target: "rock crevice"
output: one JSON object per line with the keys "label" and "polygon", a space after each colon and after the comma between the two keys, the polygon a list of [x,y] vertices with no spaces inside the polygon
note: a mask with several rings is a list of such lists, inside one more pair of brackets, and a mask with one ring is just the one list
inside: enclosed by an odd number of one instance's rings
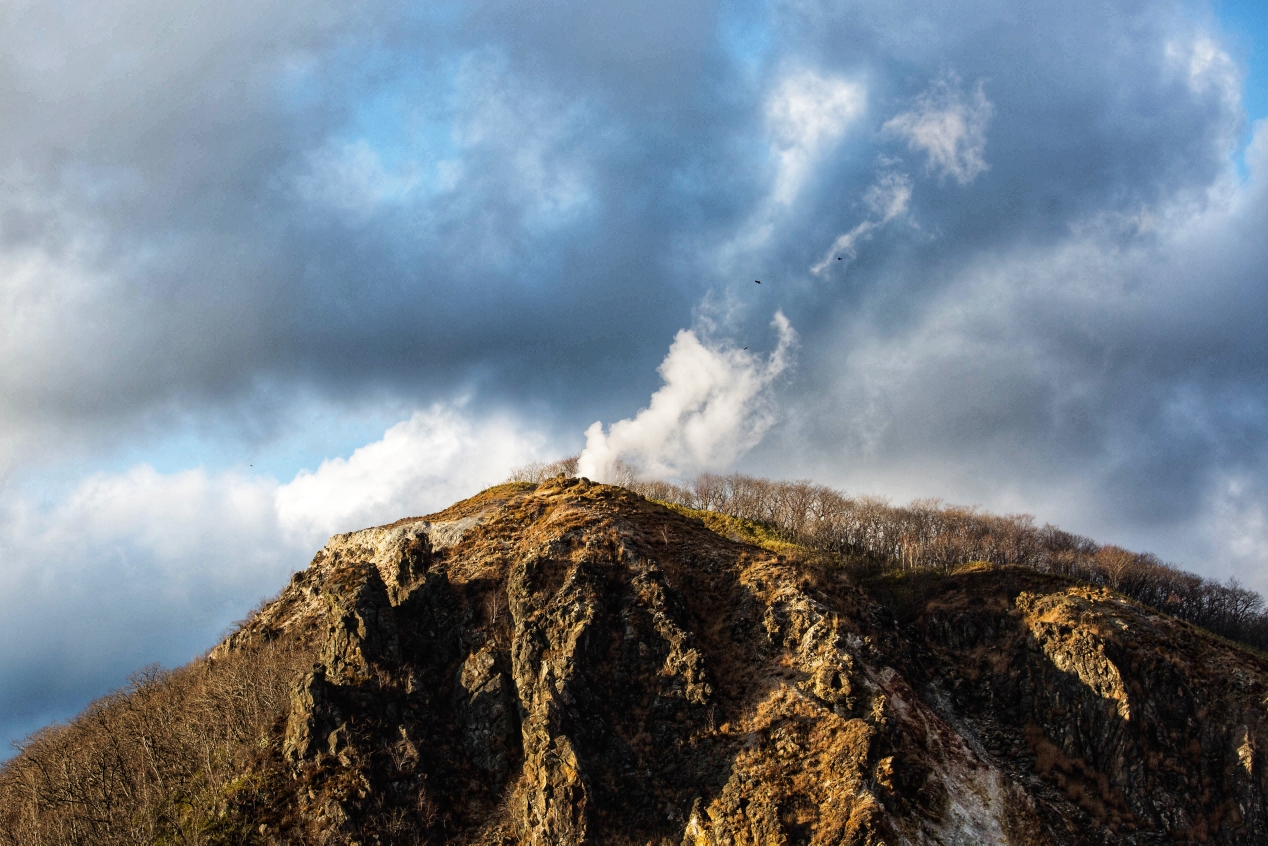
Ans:
{"label": "rock crevice", "polygon": [[300,638],[311,644],[318,664],[295,681],[274,768],[259,764],[281,825],[264,839],[280,843],[370,843],[419,842],[469,844],[824,844],[973,843],[1011,844],[1161,843],[1180,838],[1242,844],[1267,841],[1264,708],[1268,676],[1261,662],[1104,592],[1033,574],[967,571],[920,592],[881,582],[863,589],[832,563],[789,559],[712,534],[700,524],[621,489],[559,478],[541,485],[499,488],[435,517],[337,536],[270,606],[212,656],[221,661],[258,639]]}

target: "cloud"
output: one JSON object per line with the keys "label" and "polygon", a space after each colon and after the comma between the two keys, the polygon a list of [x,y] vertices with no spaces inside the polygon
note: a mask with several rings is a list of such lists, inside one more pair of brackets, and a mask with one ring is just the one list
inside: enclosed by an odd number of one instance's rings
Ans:
{"label": "cloud", "polygon": [[400,172],[391,172],[386,169],[381,157],[364,138],[353,141],[332,142],[322,149],[308,154],[308,167],[295,181],[296,192],[308,204],[345,213],[356,218],[366,218],[385,206],[400,206],[410,203],[424,180],[416,167],[406,167]]}
{"label": "cloud", "polygon": [[1186,33],[1184,38],[1171,41],[1167,44],[1165,50],[1168,60],[1184,74],[1190,87],[1195,93],[1203,94],[1214,89],[1227,104],[1236,106],[1240,99],[1242,76],[1235,61],[1210,34],[1200,30],[1192,33]]}
{"label": "cloud", "polygon": [[862,114],[866,104],[866,92],[861,84],[838,77],[825,77],[813,71],[804,70],[785,77],[774,89],[767,100],[766,117],[774,151],[779,163],[772,199],[775,204],[785,206],[791,205],[812,173],[814,165]]}
{"label": "cloud", "polygon": [[526,430],[520,421],[497,416],[474,420],[453,409],[439,406],[420,412],[388,429],[381,440],[357,449],[350,457],[325,460],[315,472],[303,471],[277,491],[276,506],[280,527],[287,536],[310,547],[332,534],[436,510],[506,478],[509,469],[543,457],[544,437]]}
{"label": "cloud", "polygon": [[1260,588],[1268,584],[1262,553],[1263,479],[1268,477],[1268,401],[1265,340],[1256,318],[1268,305],[1261,279],[1268,251],[1255,233],[1268,223],[1268,124],[1261,124],[1246,152],[1250,181],[1220,180],[1196,199],[1184,192],[1132,213],[1090,215],[1059,239],[975,253],[916,299],[896,274],[893,292],[879,292],[835,320],[835,347],[802,368],[800,401],[788,410],[793,424],[765,441],[753,457],[755,468],[788,467],[792,455],[805,456],[790,474],[809,472],[854,491],[886,491],[895,496],[937,496],[1003,511],[1025,510],[1075,532],[1155,553],[1221,579],[1231,573]]}
{"label": "cloud", "polygon": [[983,83],[979,81],[970,98],[966,99],[961,89],[960,78],[948,72],[917,97],[916,108],[888,120],[883,127],[885,132],[905,138],[910,150],[923,152],[926,156],[926,171],[938,173],[940,179],[953,178],[961,185],[967,185],[989,168],[984,157],[987,128],[995,107],[985,96]]}
{"label": "cloud", "polygon": [[770,392],[775,379],[789,367],[797,335],[783,314],[777,312],[771,325],[779,332],[777,348],[764,360],[746,350],[736,350],[732,345],[702,342],[693,330],[679,331],[659,369],[664,385],[652,395],[649,405],[633,418],[613,423],[606,433],[600,421],[586,430],[586,444],[578,463],[578,474],[602,481],[614,478],[618,461],[626,461],[649,478],[674,478],[706,470],[726,469],[760,440],[778,417]]}
{"label": "cloud", "polygon": [[831,246],[818,263],[811,267],[811,272],[820,276],[830,267],[834,266],[833,262],[846,253],[852,261],[857,255],[857,244],[861,241],[871,238],[875,229],[907,214],[912,194],[911,178],[905,173],[891,172],[882,175],[865,193],[864,199],[872,213],[870,217],[836,238]]}
{"label": "cloud", "polygon": [[[31,3],[15,7],[0,40],[0,113],[16,118],[0,122],[0,267],[22,266],[0,279],[0,299],[11,306],[0,395],[11,469],[32,463],[23,443],[51,450],[79,439],[130,437],[164,416],[265,415],[281,394],[314,391],[355,405],[369,382],[419,401],[468,388],[475,372],[497,390],[561,384],[542,363],[636,370],[657,361],[660,350],[627,348],[604,358],[591,349],[617,314],[666,331],[682,324],[700,291],[679,289],[661,270],[673,236],[672,163],[630,168],[642,145],[604,97],[577,90],[576,78],[534,72],[540,40],[521,54],[502,25],[483,33],[478,9],[449,18],[378,1],[350,10],[328,4],[160,5],[111,0],[52,8]],[[672,25],[697,13],[666,8],[656,28],[640,30],[651,42],[684,35]],[[586,17],[616,41],[618,23],[642,16],[629,6]],[[694,119],[707,124],[718,110],[700,91],[677,89]],[[663,195],[653,206],[621,202],[650,189]],[[612,279],[640,280],[638,296],[608,283]],[[558,331],[564,325],[593,327],[592,334]],[[681,44],[687,74],[695,44]],[[470,306],[477,301],[504,304],[506,310]]]}
{"label": "cloud", "polygon": [[182,663],[211,645],[217,632],[262,596],[276,592],[290,571],[303,565],[305,551],[287,545],[278,534],[273,509],[275,482],[230,472],[209,474],[199,469],[164,475],[142,464],[121,474],[93,474],[52,505],[41,505],[11,492],[0,505],[0,609],[7,631],[0,654],[0,740],[13,740],[51,720],[68,717],[93,698],[123,683],[128,674],[151,662]]}
{"label": "cloud", "polygon": [[[127,657],[67,673],[82,701],[142,662],[196,652],[215,634],[170,641],[130,631],[130,567],[163,581],[179,547],[210,574],[221,572],[180,513],[119,512],[119,537],[69,505],[76,490],[103,513],[148,489],[231,525],[246,518],[222,502],[260,495],[240,461],[269,467],[279,480],[265,522],[244,524],[242,551],[295,549],[296,539],[408,512],[429,474],[465,473],[423,423],[394,435],[404,447],[351,453],[388,427],[327,445],[325,430],[368,409],[430,409],[437,397],[471,396],[457,416],[527,449],[538,432],[575,433],[645,406],[670,339],[706,294],[734,309],[731,337],[779,310],[798,329],[798,380],[779,385],[779,418],[738,466],[897,497],[934,495],[1034,514],[1104,540],[1152,550],[1223,578],[1225,566],[1254,569],[1257,505],[1268,482],[1268,356],[1262,323],[1268,216],[1263,130],[1245,147],[1244,74],[1226,33],[1181,1],[1072,0],[1009,16],[982,2],[728,4],[692,0],[447,4],[70,0],[7,5],[0,41],[0,486],[6,591],[30,598],[31,618],[69,619]],[[637,439],[669,470],[730,458],[726,445],[656,447],[649,422]],[[118,616],[40,586],[39,575],[74,573],[77,560]],[[225,603],[186,614],[213,629],[255,600],[245,583],[205,591]],[[698,359],[729,373],[762,373],[766,359],[740,363],[697,328]],[[284,528],[276,499],[303,466],[313,472],[290,491]],[[387,473],[380,499],[357,480],[362,471]],[[72,658],[39,653],[27,679]],[[429,471],[406,446],[428,444],[439,458]],[[158,480],[121,472],[148,462]],[[366,497],[339,501],[341,485]]]}
{"label": "cloud", "polygon": [[[1176,7],[1080,3],[1076,14],[998,21],[986,6],[941,3],[912,8],[810,2],[778,7],[657,2],[652,26],[645,5],[621,1],[583,11],[569,1],[544,10],[506,2],[418,9],[397,2],[212,4],[74,0],[66,5],[18,4],[0,36],[0,149],[0,268],[20,267],[33,282],[8,310],[0,398],[10,469],[37,466],[72,445],[89,452],[159,428],[266,416],[306,391],[355,408],[367,390],[385,390],[414,405],[478,385],[481,397],[552,406],[587,421],[646,395],[638,380],[664,353],[654,339],[681,327],[706,288],[759,266],[801,274],[840,233],[892,243],[855,209],[885,143],[878,106],[907,102],[897,135],[954,185],[987,162],[974,140],[986,94],[931,80],[949,66],[990,89],[992,191],[949,204],[934,190],[910,200],[909,219],[944,237],[946,261],[1038,232],[1060,232],[1090,209],[1151,200],[1150,192],[1204,185],[1226,162],[1211,152],[1229,114],[1219,44]],[[824,286],[817,301],[780,302],[807,339],[832,308],[836,292]],[[851,283],[860,297],[889,283],[854,266]],[[749,34],[740,49],[723,31],[737,19]]]}
{"label": "cloud", "polygon": [[780,225],[795,213],[795,207],[807,184],[851,127],[858,123],[866,108],[866,90],[864,84],[835,75],[827,76],[805,69],[782,75],[767,94],[764,103],[764,121],[770,156],[775,165],[772,181],[763,200],[752,205],[746,219],[716,250],[709,260],[710,270],[729,273],[751,262],[770,246]]}
{"label": "cloud", "polygon": [[437,510],[504,479],[511,468],[542,457],[546,440],[521,421],[496,415],[473,420],[461,407],[439,405],[418,411],[348,457],[327,460],[314,472],[303,471],[287,484],[237,470],[210,472],[202,468],[162,474],[144,463],[121,473],[89,475],[46,504],[12,490],[0,501],[0,614],[8,627],[0,658],[0,738],[13,740],[49,721],[68,716],[148,662],[180,664],[213,645],[217,633],[263,596],[276,594],[292,571],[302,568],[330,535]]}
{"label": "cloud", "polygon": [[1268,496],[1256,474],[1242,472],[1222,474],[1212,482],[1203,503],[1203,515],[1200,522],[1205,535],[1203,539],[1213,551],[1222,568],[1259,593],[1268,593],[1268,576],[1263,563],[1268,560]]}

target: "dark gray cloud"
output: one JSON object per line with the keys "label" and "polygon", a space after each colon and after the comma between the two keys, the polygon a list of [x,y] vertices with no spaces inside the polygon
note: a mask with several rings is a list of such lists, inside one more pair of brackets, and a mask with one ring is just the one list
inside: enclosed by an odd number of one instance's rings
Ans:
{"label": "dark gray cloud", "polygon": [[[578,385],[636,383],[706,286],[734,281],[709,277],[710,243],[726,242],[768,192],[772,173],[764,105],[781,78],[800,66],[861,81],[868,101],[863,125],[825,159],[764,248],[743,257],[756,267],[799,277],[826,234],[856,214],[879,153],[918,173],[924,163],[880,128],[948,74],[991,100],[989,168],[971,189],[945,179],[922,181],[915,218],[931,238],[900,245],[901,260],[933,267],[1015,239],[1061,238],[1072,220],[1096,211],[1123,209],[1208,182],[1222,167],[1234,112],[1217,84],[1195,91],[1184,67],[1194,25],[1176,9],[1054,6],[1006,21],[937,7],[880,13],[871,7],[760,6],[723,13],[711,5],[490,4],[440,8],[420,18],[388,3],[351,13],[335,8],[101,5],[56,11],[33,5],[12,16],[3,111],[29,117],[5,124],[11,199],[4,214],[7,254],[29,281],[14,287],[25,330],[10,345],[24,363],[7,377],[8,415],[100,420],[174,398],[219,402],[249,392],[260,378],[312,381],[340,392],[380,380],[416,393],[483,376],[492,392],[516,386],[548,390],[557,380],[540,376],[562,365]],[[808,314],[827,314],[892,276],[863,264],[847,286],[833,280],[804,298]],[[937,273],[920,273],[904,287],[936,284]],[[737,19],[761,37],[733,39]]]}
{"label": "dark gray cloud", "polygon": [[[368,3],[11,3],[0,27],[0,353],[0,439],[5,487],[2,577],[52,610],[81,618],[55,650],[0,655],[6,714],[60,714],[146,656],[175,660],[303,555],[272,515],[262,529],[236,502],[270,509],[299,466],[264,485],[216,475],[236,448],[253,457],[371,407],[410,409],[466,399],[452,434],[502,411],[515,419],[497,431],[539,432],[504,455],[578,449],[590,423],[633,418],[659,384],[656,369],[679,328],[769,351],[771,315],[781,308],[800,337],[797,370],[779,383],[783,417],[743,466],[897,496],[940,495],[1023,511],[1268,587],[1268,485],[1265,304],[1268,131],[1246,151],[1247,179],[1234,165],[1246,128],[1239,66],[1226,55],[1216,23],[1181,3],[702,3]],[[180,543],[145,542],[151,505],[137,505],[114,530],[77,532],[94,489],[145,502],[201,502],[246,540],[188,565],[227,573],[208,589],[179,575],[202,521],[167,515]],[[169,611],[202,590],[194,611],[153,613],[89,672],[68,665],[93,625],[117,632],[137,607],[128,587],[161,578],[177,586]],[[55,572],[89,572],[118,614],[33,590],[40,559],[74,536]],[[112,463],[188,437],[215,450],[167,448],[166,463],[206,469],[202,488],[136,481]],[[32,687],[40,661],[69,667],[44,694]],[[250,576],[225,563],[258,546]],[[164,652],[157,632],[190,621]]]}
{"label": "dark gray cloud", "polygon": [[737,119],[709,96],[723,76],[708,9],[675,4],[652,24],[630,27],[649,10],[612,4],[601,12],[564,8],[442,8],[419,20],[386,3],[353,15],[335,9],[102,6],[69,15],[34,7],[15,14],[8,30],[15,42],[40,28],[40,51],[8,49],[5,113],[29,118],[6,123],[11,194],[3,237],[25,283],[13,285],[25,330],[11,345],[24,366],[7,372],[8,415],[97,421],[177,397],[220,401],[248,392],[259,378],[312,381],[334,391],[382,381],[416,392],[484,375],[498,388],[525,383],[554,364],[594,380],[627,381],[652,369],[661,338],[685,321],[701,287],[674,274],[674,238],[706,202],[706,227],[741,206],[714,175],[729,166],[714,154]]}

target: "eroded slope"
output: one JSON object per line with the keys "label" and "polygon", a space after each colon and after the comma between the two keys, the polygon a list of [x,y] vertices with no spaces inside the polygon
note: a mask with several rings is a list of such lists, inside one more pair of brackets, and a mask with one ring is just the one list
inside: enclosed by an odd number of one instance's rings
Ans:
{"label": "eroded slope", "polygon": [[[618,488],[561,478],[538,486],[501,486],[436,515],[335,537],[271,604],[208,657],[209,672],[239,665],[280,644],[317,660],[296,677],[269,730],[238,757],[240,774],[216,789],[214,825],[176,811],[153,825],[163,839],[233,843],[676,844],[1085,843],[1264,842],[1265,667],[1258,659],[1108,593],[1013,568],[882,579],[861,587],[831,563],[792,559],[717,535],[698,521]],[[114,842],[99,836],[48,842]]]}

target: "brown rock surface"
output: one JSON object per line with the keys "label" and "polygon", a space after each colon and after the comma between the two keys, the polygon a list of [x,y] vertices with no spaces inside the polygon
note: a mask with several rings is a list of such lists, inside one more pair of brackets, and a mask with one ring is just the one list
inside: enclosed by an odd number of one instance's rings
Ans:
{"label": "brown rock surface", "polygon": [[218,808],[221,820],[196,842],[540,844],[1019,844],[1268,842],[1264,751],[1268,748],[1268,665],[1252,655],[1105,591],[1021,569],[969,568],[949,576],[915,573],[858,583],[832,562],[792,559],[722,537],[699,522],[618,488],[559,478],[546,484],[497,487],[435,516],[335,537],[277,598],[209,656],[210,666],[227,666],[269,643],[302,644],[317,661],[293,680],[287,708],[249,757]]}

